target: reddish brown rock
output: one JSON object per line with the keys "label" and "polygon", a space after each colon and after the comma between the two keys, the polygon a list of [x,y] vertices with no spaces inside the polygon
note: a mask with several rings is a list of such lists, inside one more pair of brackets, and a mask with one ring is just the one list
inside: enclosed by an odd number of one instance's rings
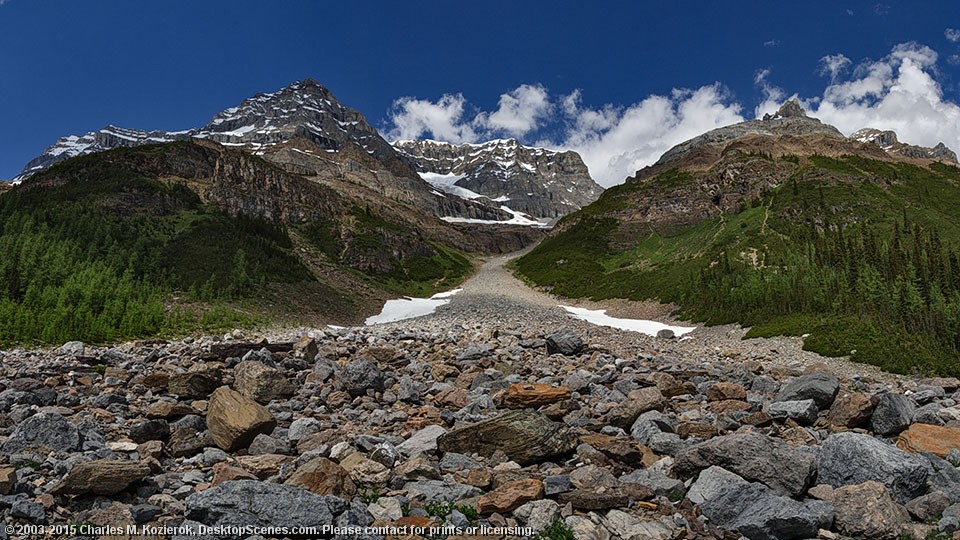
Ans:
{"label": "reddish brown rock", "polygon": [[942,458],[946,457],[950,450],[955,448],[960,449],[960,429],[951,427],[922,424],[913,424],[897,438],[896,446],[903,450],[912,453],[931,452]]}
{"label": "reddish brown rock", "polygon": [[276,426],[276,421],[272,414],[264,407],[252,399],[226,387],[221,387],[214,392],[209,402],[206,421],[214,442],[221,448],[228,451],[233,451],[248,447],[257,434],[270,434]]}
{"label": "reddish brown rock", "polygon": [[212,487],[228,481],[249,479],[250,480],[258,480],[256,476],[241,468],[231,466],[223,462],[215,464],[212,468],[213,476],[210,486]]}
{"label": "reddish brown rock", "polygon": [[527,502],[540,499],[544,493],[542,481],[534,479],[527,479],[507,483],[488,493],[481,496],[478,502],[478,511],[483,514],[487,514],[495,512],[509,512]]}
{"label": "reddish brown rock", "polygon": [[874,404],[866,395],[859,393],[845,393],[837,397],[833,403],[827,416],[827,420],[831,425],[853,428],[865,425],[869,420],[873,412]]}
{"label": "reddish brown rock", "polygon": [[192,414],[197,414],[197,411],[187,404],[182,403],[160,402],[152,405],[147,409],[145,414],[148,419],[173,419]]}
{"label": "reddish brown rock", "polygon": [[546,384],[528,384],[524,383],[510,385],[502,397],[502,406],[511,409],[536,408],[569,399],[572,394],[568,388]]}
{"label": "reddish brown rock", "polygon": [[322,457],[318,457],[309,461],[298,469],[286,480],[286,484],[304,488],[320,495],[326,495],[331,494],[349,500],[356,492],[356,487],[349,474],[344,468],[328,459]]}
{"label": "reddish brown rock", "polygon": [[464,389],[455,387],[451,387],[437,393],[434,397],[434,404],[439,407],[455,409],[460,409],[467,405],[469,398],[469,393]]}
{"label": "reddish brown rock", "polygon": [[651,449],[639,443],[634,441],[601,434],[590,434],[579,437],[581,442],[589,445],[609,458],[624,464],[636,467],[649,467],[660,458]]}
{"label": "reddish brown rock", "polygon": [[693,422],[683,422],[677,425],[676,432],[682,438],[697,437],[703,439],[709,439],[717,435],[718,431],[716,427],[712,425]]}
{"label": "reddish brown rock", "polygon": [[708,408],[713,412],[717,414],[723,414],[740,411],[748,411],[752,408],[750,404],[744,401],[736,400],[724,400],[722,401],[716,401],[708,403]]}
{"label": "reddish brown rock", "polygon": [[742,385],[730,382],[718,382],[707,389],[706,396],[709,401],[740,400],[746,400],[747,394],[747,390]]}
{"label": "reddish brown rock", "polygon": [[0,495],[8,495],[15,485],[17,479],[15,467],[2,467],[0,470]]}
{"label": "reddish brown rock", "polygon": [[772,416],[762,410],[747,416],[740,420],[742,424],[763,427],[769,425],[773,422]]}
{"label": "reddish brown rock", "polygon": [[240,456],[236,458],[239,465],[259,478],[259,479],[264,480],[274,475],[278,474],[282,466],[295,463],[295,459],[290,456],[275,454],[262,454],[264,455],[246,456]]}

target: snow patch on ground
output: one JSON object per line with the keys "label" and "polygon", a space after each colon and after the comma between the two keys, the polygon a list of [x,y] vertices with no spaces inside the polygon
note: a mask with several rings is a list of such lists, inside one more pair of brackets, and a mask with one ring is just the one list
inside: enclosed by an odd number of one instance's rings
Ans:
{"label": "snow patch on ground", "polygon": [[597,310],[559,305],[574,317],[596,325],[643,333],[655,337],[658,331],[665,329],[672,330],[677,337],[681,336],[694,330],[697,327],[689,327],[673,326],[650,320],[644,320],[616,318],[606,315],[606,310]]}
{"label": "snow patch on ground", "polygon": [[436,294],[427,299],[406,297],[401,299],[389,300],[385,303],[380,314],[367,318],[364,324],[369,325],[380,324],[399,321],[431,314],[439,307],[448,303],[451,297],[458,293],[463,289],[452,289],[454,290]]}

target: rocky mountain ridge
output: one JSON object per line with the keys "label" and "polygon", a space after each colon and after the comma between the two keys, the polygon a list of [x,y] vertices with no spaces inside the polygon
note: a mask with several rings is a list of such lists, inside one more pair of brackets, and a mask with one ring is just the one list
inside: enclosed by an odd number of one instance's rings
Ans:
{"label": "rocky mountain ridge", "polygon": [[505,139],[476,144],[453,144],[431,140],[397,141],[393,145],[415,164],[421,177],[445,192],[476,198],[480,196],[538,218],[554,218],[563,216],[594,201],[604,191],[590,176],[587,168],[578,154],[524,146],[514,139]]}

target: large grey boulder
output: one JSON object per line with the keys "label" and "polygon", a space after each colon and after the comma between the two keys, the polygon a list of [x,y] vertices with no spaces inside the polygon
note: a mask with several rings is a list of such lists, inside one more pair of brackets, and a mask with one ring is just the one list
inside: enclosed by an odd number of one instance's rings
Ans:
{"label": "large grey boulder", "polygon": [[692,477],[702,470],[715,465],[737,474],[748,480],[762,482],[780,493],[793,497],[801,496],[811,484],[817,470],[817,460],[813,454],[793,448],[781,440],[753,432],[746,432],[717,437],[683,450],[676,457],[673,471],[682,477]]}
{"label": "large grey boulder", "polygon": [[927,475],[926,460],[921,456],[910,454],[870,436],[849,432],[831,435],[822,446],[819,455],[819,482],[829,484],[834,487],[861,484],[870,480],[875,480],[885,485],[894,500],[902,504],[927,492]]}
{"label": "large grey boulder", "polygon": [[813,399],[820,410],[825,409],[831,405],[839,390],[839,380],[835,376],[825,372],[817,372],[795,378],[782,387],[775,397],[773,401],[796,401],[808,399]]}
{"label": "large grey boulder", "polygon": [[732,485],[744,485],[749,483],[738,475],[717,466],[712,466],[701,471],[697,479],[691,486],[686,495],[689,500],[695,504],[701,504],[708,500],[712,499],[723,493],[726,488]]}
{"label": "large grey boulder", "polygon": [[885,436],[894,435],[909,427],[916,412],[916,404],[909,398],[900,394],[888,393],[881,397],[873,413],[870,424],[871,430],[877,434]]}
{"label": "large grey boulder", "polygon": [[34,450],[45,452],[57,451],[62,452],[71,452],[80,450],[82,441],[78,427],[58,413],[39,413],[24,420],[17,425],[13,432],[0,447],[0,453],[11,454],[28,450]]}
{"label": "large grey boulder", "polygon": [[185,517],[189,520],[208,526],[233,527],[257,526],[262,527],[278,526],[278,519],[282,518],[283,525],[289,527],[320,527],[334,523],[334,517],[347,510],[347,502],[332,496],[321,496],[304,489],[287,485],[262,482],[254,480],[239,480],[227,482],[201,492],[190,495],[185,501],[186,507]]}
{"label": "large grey boulder", "polygon": [[572,356],[580,353],[583,349],[584,345],[582,340],[575,334],[569,331],[565,330],[548,335],[546,339],[547,350],[549,354],[560,354],[568,356]]}
{"label": "large grey boulder", "polygon": [[713,525],[729,531],[735,531],[751,540],[786,540],[817,537],[818,529],[829,525],[833,518],[833,511],[829,504],[821,501],[810,501],[803,503],[778,494],[764,485],[757,483],[732,484],[723,488],[717,495],[701,504],[700,509]]}
{"label": "large grey boulder", "polygon": [[818,407],[813,399],[773,402],[767,406],[766,412],[775,419],[790,419],[795,421],[800,424],[807,425],[813,424],[818,419]]}
{"label": "large grey boulder", "polygon": [[361,359],[356,359],[350,363],[337,374],[336,379],[336,387],[340,390],[345,391],[354,397],[365,395],[368,389],[382,392],[384,388],[385,379],[384,375],[374,362]]}

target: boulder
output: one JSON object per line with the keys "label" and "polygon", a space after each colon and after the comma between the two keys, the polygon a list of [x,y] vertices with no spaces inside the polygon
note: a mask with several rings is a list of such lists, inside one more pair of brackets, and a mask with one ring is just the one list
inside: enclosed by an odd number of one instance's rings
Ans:
{"label": "boulder", "polygon": [[205,399],[216,389],[221,385],[221,375],[219,370],[211,369],[203,369],[201,370],[184,372],[171,375],[167,383],[168,392],[181,398],[192,399]]}
{"label": "boulder", "polygon": [[957,428],[924,424],[912,424],[907,430],[902,432],[897,439],[896,446],[901,449],[911,453],[930,452],[942,458],[946,457],[952,449],[960,449],[960,429]]}
{"label": "boulder", "polygon": [[788,419],[793,420],[799,424],[808,425],[815,423],[818,417],[818,408],[813,399],[805,399],[807,400],[785,401],[773,402],[768,405],[766,411],[773,419]]}
{"label": "boulder", "polygon": [[837,397],[830,409],[827,418],[828,422],[832,425],[854,428],[863,426],[869,421],[874,409],[874,404],[866,395],[859,393],[845,393]]}
{"label": "boulder", "polygon": [[904,508],[892,500],[885,486],[877,481],[869,481],[862,484],[846,486],[834,490],[830,500],[835,510],[835,526],[838,531],[847,536],[873,538],[895,538],[899,535],[901,526],[910,521],[910,517]]}
{"label": "boulder", "polygon": [[700,509],[713,525],[725,530],[734,531],[752,540],[783,540],[816,538],[820,528],[829,525],[833,515],[829,504],[819,501],[811,501],[803,503],[777,493],[762,484],[756,483],[741,484],[735,483],[722,488],[715,496],[700,505]]}
{"label": "boulder", "polygon": [[578,354],[583,350],[584,346],[583,341],[575,333],[568,331],[560,331],[551,334],[546,337],[546,343],[548,354],[561,354],[567,356],[573,356]]}
{"label": "boulder", "polygon": [[686,495],[689,500],[695,504],[699,505],[720,495],[728,486],[737,485],[745,485],[749,483],[740,476],[727,470],[717,466],[712,466],[701,471],[697,479],[691,486]]}
{"label": "boulder", "polygon": [[910,398],[899,394],[887,393],[880,398],[873,413],[870,424],[870,429],[879,435],[887,436],[896,434],[905,429],[911,424],[917,407]]}
{"label": "boulder", "polygon": [[793,497],[801,496],[811,484],[816,473],[816,458],[813,454],[793,448],[780,440],[753,432],[745,432],[718,437],[695,445],[681,451],[676,457],[673,471],[683,477],[692,477],[700,471],[714,465],[735,473],[748,480],[761,482],[781,493]]}
{"label": "boulder", "polygon": [[910,501],[906,505],[906,509],[908,513],[919,521],[927,521],[933,518],[940,516],[943,512],[951,503],[950,499],[947,495],[940,491],[934,491]]}
{"label": "boulder", "polygon": [[145,478],[150,472],[149,466],[143,463],[118,460],[96,460],[80,463],[73,467],[61,481],[50,490],[52,494],[83,494],[112,495],[122,491],[132,484]]}
{"label": "boulder", "polygon": [[[187,497],[185,515],[188,520],[211,527],[276,527],[281,518],[285,527],[320,527],[334,523],[335,515],[343,513],[348,505],[341,499],[330,496],[321,496],[306,490],[293,486],[249,480],[240,480],[225,483]],[[234,535],[223,535],[222,538],[234,538]]]}
{"label": "boulder", "polygon": [[438,439],[446,433],[446,429],[438,425],[429,425],[415,433],[408,439],[398,445],[397,450],[402,454],[408,456],[413,457],[423,454],[429,454],[435,452],[438,446]]}
{"label": "boulder", "polygon": [[35,450],[45,453],[53,451],[64,452],[80,451],[81,437],[77,426],[59,414],[53,413],[38,413],[20,422],[8,438],[0,446],[0,452],[7,454],[17,453],[26,450]]}
{"label": "boulder", "polygon": [[351,499],[356,492],[356,486],[345,469],[339,465],[323,457],[318,457],[309,461],[300,467],[286,480],[285,484],[302,488],[321,495],[331,494],[346,499]]}
{"label": "boulder", "polygon": [[577,438],[572,429],[563,424],[552,421],[542,414],[527,410],[511,411],[471,425],[453,429],[438,438],[438,448],[441,452],[474,453],[489,457],[499,449],[512,460],[522,465],[538,463],[573,451],[577,445]]}
{"label": "boulder", "polygon": [[251,399],[237,392],[226,387],[221,387],[216,390],[211,397],[208,406],[206,422],[215,444],[226,451],[234,451],[249,446],[258,434],[270,434],[276,426],[276,421],[272,414],[263,406]]}
{"label": "boulder", "polygon": [[286,378],[283,372],[278,369],[269,367],[258,361],[246,360],[237,365],[234,372],[235,380],[233,386],[235,390],[257,402],[265,404],[275,399],[290,397],[296,392],[296,386]]}
{"label": "boulder", "polygon": [[506,483],[481,496],[478,501],[478,511],[483,514],[489,514],[494,512],[503,513],[509,512],[528,502],[540,499],[544,494],[544,486],[540,480],[532,479],[526,479]]}
{"label": "boulder", "polygon": [[630,428],[640,415],[651,410],[662,411],[667,403],[663,395],[657,387],[647,387],[631,391],[628,395],[626,400],[622,401],[607,413],[606,420],[611,425],[625,429]]}
{"label": "boulder", "polygon": [[747,396],[747,389],[739,384],[731,382],[718,382],[707,389],[706,394],[708,401],[739,400],[746,400]]}
{"label": "boulder", "polygon": [[570,398],[571,394],[570,390],[564,387],[553,386],[548,384],[511,384],[503,394],[501,403],[504,408],[512,409],[535,408],[565,400]]}
{"label": "boulder", "polygon": [[833,434],[824,442],[819,453],[819,481],[837,488],[849,485],[857,485],[873,480],[883,483],[894,500],[902,504],[926,492],[928,472],[923,457],[910,454],[870,436],[851,432]]}
{"label": "boulder", "polygon": [[782,387],[775,397],[773,401],[793,401],[813,399],[819,409],[826,409],[832,404],[839,390],[839,381],[836,376],[822,371],[794,378]]}
{"label": "boulder", "polygon": [[59,354],[69,356],[83,356],[85,349],[85,344],[81,341],[69,341],[60,346],[58,350]]}
{"label": "boulder", "polygon": [[336,388],[347,393],[353,397],[365,395],[369,389],[380,393],[384,391],[385,378],[383,373],[373,361],[357,359],[352,361],[336,375]]}

